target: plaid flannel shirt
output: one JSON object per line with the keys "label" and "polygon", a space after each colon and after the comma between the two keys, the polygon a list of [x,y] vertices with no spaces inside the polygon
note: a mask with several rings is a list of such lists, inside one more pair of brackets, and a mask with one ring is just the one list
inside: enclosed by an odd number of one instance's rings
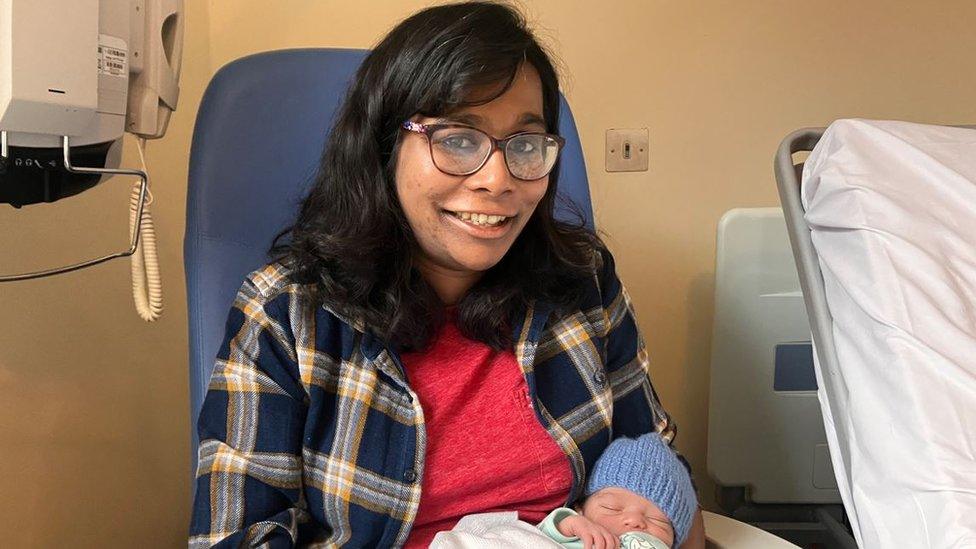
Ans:
{"label": "plaid flannel shirt", "polygon": [[[272,264],[249,275],[236,297],[199,419],[199,463],[189,542],[190,547],[386,547],[403,545],[419,509],[425,451],[424,412],[408,384],[397,353],[363,328],[362,323],[309,303],[281,264]],[[587,472],[613,437],[637,435],[656,430],[671,442],[676,428],[659,402],[649,377],[649,362],[628,295],[617,278],[612,257],[605,251],[596,263],[592,282],[580,308],[571,314],[556,315],[548,305],[537,302],[514,321],[515,355],[526,379],[538,419],[569,459],[574,479],[567,505],[581,496]]]}

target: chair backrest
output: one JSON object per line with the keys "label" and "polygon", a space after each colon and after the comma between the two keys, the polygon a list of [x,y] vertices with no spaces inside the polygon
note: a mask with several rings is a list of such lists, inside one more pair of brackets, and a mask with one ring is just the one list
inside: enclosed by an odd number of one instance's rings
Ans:
{"label": "chair backrest", "polygon": [[[184,253],[189,319],[189,364],[191,419],[191,463],[195,471],[197,448],[196,423],[232,302],[246,274],[268,262],[267,251],[275,235],[291,223],[314,177],[335,111],[344,97],[348,84],[368,51],[344,49],[293,49],[256,54],[231,62],[216,73],[204,94],[196,120],[190,156]],[[561,97],[560,134],[567,140],[559,170],[559,193],[575,203],[592,229],[593,219],[583,156],[575,123],[565,99]],[[572,219],[571,212],[562,206],[556,210],[559,218]]]}

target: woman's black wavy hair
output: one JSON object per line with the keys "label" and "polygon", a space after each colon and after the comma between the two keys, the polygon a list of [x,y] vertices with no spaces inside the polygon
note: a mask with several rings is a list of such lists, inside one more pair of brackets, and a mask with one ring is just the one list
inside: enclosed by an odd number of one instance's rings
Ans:
{"label": "woman's black wavy hair", "polygon": [[[444,321],[444,305],[414,266],[412,258],[418,246],[397,197],[394,178],[401,123],[415,115],[440,116],[472,105],[485,104],[508,90],[522,62],[530,63],[541,77],[546,130],[557,134],[559,107],[558,77],[548,55],[528,29],[520,12],[505,4],[488,2],[468,2],[427,8],[402,21],[372,50],[356,73],[328,140],[314,185],[302,204],[296,223],[277,237],[270,252],[275,259],[289,265],[297,282],[308,283],[315,303],[362,321],[369,330],[402,350],[424,350]],[[549,186],[533,215],[506,255],[481,278],[457,304],[457,321],[462,334],[498,349],[512,348],[512,316],[538,298],[563,311],[579,305],[586,279],[592,275],[593,250],[604,247],[599,238],[585,227],[580,214],[577,225],[554,220],[558,168],[549,175]],[[474,90],[492,89],[490,96],[473,97]]]}

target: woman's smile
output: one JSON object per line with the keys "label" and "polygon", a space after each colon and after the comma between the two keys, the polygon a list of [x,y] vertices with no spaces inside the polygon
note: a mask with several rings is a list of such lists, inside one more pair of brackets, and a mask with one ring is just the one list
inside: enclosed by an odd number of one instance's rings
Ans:
{"label": "woman's smile", "polygon": [[442,210],[442,217],[448,225],[457,230],[479,239],[496,239],[505,237],[511,229],[515,216],[504,216],[483,214],[468,212],[455,212],[448,210]]}

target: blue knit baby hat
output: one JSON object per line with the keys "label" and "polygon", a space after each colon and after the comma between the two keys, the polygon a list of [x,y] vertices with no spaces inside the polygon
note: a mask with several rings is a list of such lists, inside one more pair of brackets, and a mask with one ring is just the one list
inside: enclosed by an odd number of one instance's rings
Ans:
{"label": "blue knit baby hat", "polygon": [[586,497],[608,487],[623,488],[643,497],[658,506],[670,520],[675,533],[674,547],[679,547],[687,538],[694,513],[697,509],[697,499],[688,472],[677,456],[657,433],[648,433],[635,439],[618,438],[607,447],[593,468],[585,490]]}

